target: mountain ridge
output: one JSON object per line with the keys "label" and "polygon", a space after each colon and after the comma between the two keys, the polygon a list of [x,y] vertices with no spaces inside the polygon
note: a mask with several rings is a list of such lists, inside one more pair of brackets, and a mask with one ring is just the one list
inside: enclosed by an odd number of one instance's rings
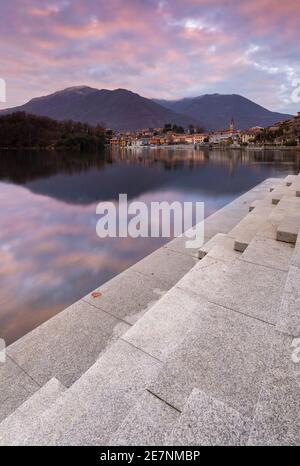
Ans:
{"label": "mountain ridge", "polygon": [[189,97],[177,100],[167,100],[155,99],[155,101],[161,105],[174,111],[179,112],[192,117],[203,123],[207,130],[213,130],[227,128],[231,119],[234,118],[235,124],[238,129],[246,129],[255,126],[261,126],[265,127],[273,124],[281,120],[287,119],[292,117],[292,115],[277,112],[273,112],[267,109],[245,97],[235,94],[221,94],[215,93],[213,94],[206,94],[195,97]]}
{"label": "mountain ridge", "polygon": [[116,130],[137,130],[150,127],[161,127],[168,123],[186,126],[197,123],[193,117],[177,114],[177,113],[158,104],[152,100],[141,96],[138,94],[121,88],[114,90],[103,89],[99,90],[85,86],[74,86],[76,87],[67,88],[48,95],[32,99],[24,105],[3,110],[0,114],[5,114],[20,111],[49,117],[58,120],[71,120],[89,123],[90,124],[103,124],[107,127]]}
{"label": "mountain ridge", "polygon": [[281,120],[288,119],[292,115],[273,112],[238,94],[205,94],[201,96],[191,97],[175,100],[150,99],[126,89],[120,88],[114,90],[98,89],[87,86],[73,86],[41,97],[37,97],[20,106],[0,111],[0,115],[21,111],[42,116],[46,116],[58,120],[71,120],[89,123],[93,125],[98,123],[103,124],[108,128],[119,131],[126,130],[138,130],[146,128],[158,128],[170,123],[186,127],[190,124],[200,126],[209,131],[227,128],[233,116],[237,129],[244,129],[255,126],[268,126]]}

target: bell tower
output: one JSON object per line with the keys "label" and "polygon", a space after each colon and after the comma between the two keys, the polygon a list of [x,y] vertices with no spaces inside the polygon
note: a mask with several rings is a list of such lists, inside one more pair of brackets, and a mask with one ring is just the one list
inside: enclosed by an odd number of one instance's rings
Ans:
{"label": "bell tower", "polygon": [[235,124],[233,116],[230,123],[230,130],[233,131],[235,130]]}

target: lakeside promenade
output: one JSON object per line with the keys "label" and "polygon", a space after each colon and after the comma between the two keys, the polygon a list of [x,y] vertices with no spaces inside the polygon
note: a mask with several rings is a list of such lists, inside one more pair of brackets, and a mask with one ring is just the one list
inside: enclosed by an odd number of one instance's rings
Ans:
{"label": "lakeside promenade", "polygon": [[297,239],[300,223],[300,177],[290,176],[285,179],[268,179],[205,220],[205,245],[199,250],[185,249],[185,239],[178,237],[153,253],[8,347],[6,364],[0,364],[0,444],[55,445],[194,445],[299,444],[300,370],[291,358],[294,338],[300,336],[299,308],[300,278],[300,245]]}

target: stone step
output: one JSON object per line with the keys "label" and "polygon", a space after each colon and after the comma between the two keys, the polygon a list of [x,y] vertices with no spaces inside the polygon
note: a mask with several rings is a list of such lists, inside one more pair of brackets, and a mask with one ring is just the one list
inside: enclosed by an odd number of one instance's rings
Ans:
{"label": "stone step", "polygon": [[300,227],[300,214],[299,216],[287,214],[282,222],[278,225],[276,239],[283,242],[294,244],[296,243]]}
{"label": "stone step", "polygon": [[66,389],[56,378],[53,378],[48,382],[19,407],[0,424],[0,446],[8,446],[22,444],[26,439],[26,433],[27,431],[35,421],[35,419],[40,417],[61,395]]}
{"label": "stone step", "polygon": [[30,376],[13,361],[12,361],[4,350],[0,355],[1,359],[0,366],[0,392],[1,396],[0,411],[0,422],[12,413],[29,398],[40,389],[40,385],[33,380]]}
{"label": "stone step", "polygon": [[268,216],[268,228],[272,230],[272,236],[275,232],[274,238],[277,239],[277,229],[285,220],[289,216],[295,217],[295,218],[299,219],[300,215],[300,202],[299,198],[295,197],[294,198],[290,197],[283,197],[280,201]]}
{"label": "stone step", "polygon": [[290,187],[277,188],[269,195],[267,196],[272,200],[272,204],[277,205],[281,199],[285,196],[286,197],[292,197],[290,198],[296,197],[296,189],[293,188],[293,185],[289,186]]}
{"label": "stone step", "polygon": [[295,337],[300,337],[300,267],[295,266],[291,264],[289,271],[283,295],[279,312],[278,317],[276,328],[279,330]]}
{"label": "stone step", "polygon": [[268,238],[263,236],[263,232],[258,232],[242,255],[240,259],[252,263],[288,272],[290,266],[290,262],[294,252],[294,246],[291,244],[280,242],[274,239]]}
{"label": "stone step", "polygon": [[268,446],[299,445],[300,441],[300,364],[297,358],[293,360],[293,351],[297,355],[296,351],[299,346],[299,342],[288,335],[278,334],[280,337],[277,341],[271,355],[268,369],[264,377],[264,381],[255,411],[251,433],[249,438],[248,445],[264,445]]}
{"label": "stone step", "polygon": [[287,186],[291,186],[292,183],[300,183],[300,175],[288,175],[284,180]]}
{"label": "stone step", "polygon": [[208,309],[203,308],[198,320],[185,339],[169,356],[162,367],[157,377],[153,379],[148,388],[155,395],[178,410],[182,411],[191,391],[196,388],[236,410],[243,416],[251,418],[257,402],[272,349],[278,335],[273,325],[268,324],[221,306],[210,305]]}
{"label": "stone step", "polygon": [[[205,298],[199,297],[178,287],[174,287],[138,322],[123,336],[123,339],[138,348],[163,362],[169,357],[184,340],[190,331],[197,325],[202,313],[213,306]],[[204,258],[201,262],[205,263],[208,259]]]}
{"label": "stone step", "polygon": [[238,251],[234,251],[234,239],[230,236],[225,234],[219,233],[206,243],[202,247],[199,251],[198,254],[199,259],[203,259],[206,256],[221,260],[233,260],[240,255]]}
{"label": "stone step", "polygon": [[[124,334],[122,338],[137,347],[161,361],[165,361],[169,354],[173,352],[197,323],[203,312],[212,306],[206,295],[202,296],[181,287],[182,280],[176,285],[170,290],[152,307],[150,311],[146,314],[130,329]],[[206,268],[210,268],[212,264],[220,267],[220,271],[222,274],[222,264],[227,263],[232,264],[241,254],[233,250],[233,244],[234,240],[226,235],[221,234],[215,236],[212,240],[207,243],[207,255],[197,263],[193,270],[187,273],[183,279],[183,284],[189,277],[195,269],[203,271],[203,275],[206,276]],[[198,289],[198,277],[194,283],[195,289]]]}
{"label": "stone step", "polygon": [[7,354],[35,380],[39,385],[43,385],[52,377],[58,377],[66,387],[70,387],[88,368],[92,366],[103,352],[149,310],[154,303],[158,301],[165,291],[163,284],[157,278],[143,275],[135,271],[134,266],[122,273],[82,299],[44,323],[7,348]]}
{"label": "stone step", "polygon": [[169,444],[177,446],[183,446],[187,445],[196,446],[243,446],[247,443],[250,432],[251,423],[250,419],[242,415],[237,411],[226,404],[198,389],[194,389],[184,407],[183,411],[176,424],[170,437]]}
{"label": "stone step", "polygon": [[145,390],[136,404],[111,438],[108,443],[109,445],[126,446],[158,446],[165,445],[168,441],[174,425],[181,413],[175,409],[146,390]]}
{"label": "stone step", "polygon": [[193,293],[192,295],[203,298],[210,302],[259,319],[272,324],[276,322],[281,296],[284,288],[287,275],[286,271],[275,269],[271,271],[268,267],[238,259],[231,263],[227,263],[215,260],[207,257],[205,267],[201,266],[201,261],[184,277],[178,282],[177,286],[187,292]]}
{"label": "stone step", "polygon": [[248,246],[251,241],[260,229],[261,230],[268,225],[268,216],[272,211],[275,207],[267,200],[261,203],[252,211],[235,227],[229,232],[229,236],[233,237],[235,240],[234,244],[234,248],[236,251],[243,252]]}
{"label": "stone step", "polygon": [[86,372],[47,410],[39,418],[35,418],[18,444],[23,445],[106,445],[120,424],[125,418],[143,392],[150,379],[156,375],[161,365],[157,360],[119,339],[101,357],[90,369]]}
{"label": "stone step", "polygon": [[262,201],[258,200],[256,200],[252,202],[249,207],[249,212],[253,211],[260,203]]}
{"label": "stone step", "polygon": [[20,339],[7,348],[7,354],[34,380],[42,387],[51,377],[57,377],[66,387],[70,387],[86,370],[94,364],[104,350],[109,346],[130,327],[130,325],[84,301],[80,300]]}

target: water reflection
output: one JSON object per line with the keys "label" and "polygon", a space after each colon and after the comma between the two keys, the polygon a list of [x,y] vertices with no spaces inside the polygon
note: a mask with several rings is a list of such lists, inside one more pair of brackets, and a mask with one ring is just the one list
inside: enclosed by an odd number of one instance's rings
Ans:
{"label": "water reflection", "polygon": [[133,151],[127,150],[80,156],[72,154],[38,153],[0,153],[0,249],[1,253],[0,274],[1,289],[0,300],[0,336],[9,343],[25,333],[164,243],[165,239],[111,239],[101,240],[96,236],[95,227],[97,219],[95,214],[96,204],[102,200],[117,200],[120,193],[128,193],[129,199],[142,200],[148,203],[154,200],[205,201],[206,215],[211,213],[267,177],[298,173],[300,169],[299,153],[285,152],[232,152],[159,149]]}

